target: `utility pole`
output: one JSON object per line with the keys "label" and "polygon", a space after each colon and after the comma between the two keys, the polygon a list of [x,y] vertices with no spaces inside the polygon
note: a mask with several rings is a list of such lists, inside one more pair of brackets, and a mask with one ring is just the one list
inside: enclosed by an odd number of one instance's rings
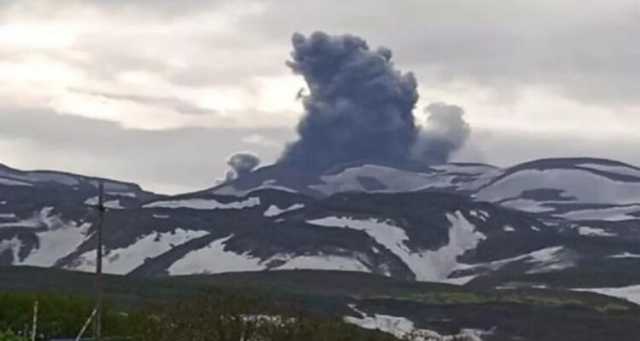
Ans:
{"label": "utility pole", "polygon": [[103,226],[106,209],[104,205],[104,185],[103,181],[99,180],[98,187],[99,192],[98,199],[98,204],[96,208],[98,212],[97,239],[96,266],[96,300],[95,323],[94,339],[97,341],[102,341],[102,314],[103,294],[102,271],[103,243]]}

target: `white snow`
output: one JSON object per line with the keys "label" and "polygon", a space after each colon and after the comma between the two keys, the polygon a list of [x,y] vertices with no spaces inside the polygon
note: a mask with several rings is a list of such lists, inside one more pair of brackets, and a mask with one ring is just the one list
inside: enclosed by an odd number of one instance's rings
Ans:
{"label": "white snow", "polygon": [[0,185],[13,186],[32,186],[32,184],[25,182],[9,179],[4,178],[0,178]]}
{"label": "white snow", "polygon": [[587,226],[581,226],[577,228],[580,235],[588,236],[603,237],[607,237],[616,236],[616,234],[605,231],[604,229],[591,227]]}
{"label": "white snow", "polygon": [[71,252],[84,241],[87,232],[90,227],[89,223],[80,224],[74,221],[65,221],[58,215],[52,214],[53,207],[46,207],[33,214],[31,218],[13,223],[0,224],[0,227],[7,226],[16,226],[36,229],[35,234],[38,240],[38,244],[31,249],[24,259],[20,260],[15,257],[13,265],[26,265],[47,267],[52,266],[61,258]]}
{"label": "white snow", "polygon": [[361,166],[347,168],[338,174],[321,176],[321,180],[326,184],[312,185],[308,187],[321,192],[327,195],[340,192],[351,191],[358,191],[363,192],[367,190],[360,184],[359,177],[375,178],[386,188],[376,191],[391,191],[391,192],[416,190],[432,182],[429,174],[410,172],[388,167],[375,165],[363,165]]}
{"label": "white snow", "polygon": [[166,219],[170,218],[170,215],[162,214],[152,214],[153,218],[160,219]]}
{"label": "white snow", "polygon": [[136,198],[137,196],[135,192],[118,192],[112,191],[110,192],[106,192],[107,195],[118,196],[133,198]]}
{"label": "white snow", "polygon": [[508,232],[514,232],[515,230],[516,229],[511,226],[507,225],[503,227],[503,231]]}
{"label": "white snow", "polygon": [[623,299],[640,305],[640,285],[633,285],[631,286],[622,287],[604,288],[581,288],[571,289],[576,291],[591,292]]}
{"label": "white snow", "polygon": [[267,217],[273,217],[281,214],[287,212],[297,210],[304,208],[304,204],[298,203],[283,209],[281,209],[276,205],[270,205],[268,209],[264,212],[264,216]]}
{"label": "white snow", "polygon": [[234,252],[225,250],[225,244],[233,235],[228,236],[228,237],[216,240],[211,243],[207,247],[192,251],[187,254],[182,258],[171,265],[168,270],[170,275],[181,275],[203,273],[242,272],[243,271],[257,271],[265,268],[260,264],[261,260],[246,254],[238,254]]}
{"label": "white snow", "polygon": [[354,258],[342,256],[318,254],[314,255],[302,255],[278,254],[264,260],[252,256],[247,253],[239,254],[225,249],[225,243],[234,236],[230,235],[226,237],[215,240],[206,247],[190,252],[170,266],[168,270],[170,275],[180,275],[204,273],[216,273],[250,271],[259,271],[268,269],[268,264],[275,261],[283,264],[269,269],[274,271],[292,269],[313,269],[345,271],[371,272],[366,265],[355,257]]}
{"label": "white snow", "polygon": [[529,264],[533,264],[533,266],[527,273],[533,274],[536,273],[543,273],[561,270],[574,266],[574,263],[570,256],[568,251],[561,246],[556,246],[538,250],[525,254],[514,257],[485,263],[467,264],[460,264],[455,270],[483,269],[495,271],[513,262],[523,261]]}
{"label": "white snow", "polygon": [[625,252],[623,253],[609,256],[609,258],[640,258],[640,254],[635,254],[627,252]]}
{"label": "white snow", "polygon": [[45,172],[33,172],[28,174],[24,176],[28,180],[36,182],[54,182],[70,186],[74,186],[79,184],[78,178],[68,175],[55,173]]}
{"label": "white snow", "polygon": [[7,201],[0,201],[0,206],[3,206],[7,204]]}
{"label": "white snow", "polygon": [[36,233],[39,243],[37,248],[32,249],[28,256],[23,260],[13,265],[27,265],[45,267],[53,266],[57,261],[73,251],[84,241],[91,224],[85,223],[79,226],[74,222],[70,222],[65,225],[54,227],[45,231]]}
{"label": "white snow", "polygon": [[17,217],[15,213],[0,213],[0,219],[16,219]]}
{"label": "white snow", "polygon": [[640,178],[640,169],[637,169],[629,167],[621,166],[609,165],[590,163],[584,163],[582,164],[577,164],[576,166],[587,168],[594,170],[606,172],[610,173],[636,177]]}
{"label": "white snow", "polygon": [[548,202],[542,201],[543,202],[527,199],[519,198],[517,199],[508,200],[500,202],[500,205],[506,207],[518,210],[534,213],[540,213],[554,211],[555,209],[544,204]]}
{"label": "white snow", "polygon": [[[104,202],[104,206],[107,208],[112,209],[122,209],[126,208],[122,206],[119,199],[114,199],[116,200],[109,200]],[[100,199],[96,196],[95,196],[85,200],[84,204],[94,206],[98,204],[99,200]]]}
{"label": "white snow", "polygon": [[420,329],[415,326],[414,322],[404,317],[400,317],[382,314],[369,315],[357,309],[354,305],[350,305],[350,308],[357,312],[361,317],[344,316],[343,320],[348,323],[359,326],[364,329],[373,330],[378,330],[392,335],[399,339],[405,340],[426,341],[452,341],[457,340],[482,341],[481,336],[487,333],[483,331],[470,329],[462,329],[460,334],[454,335],[442,335],[434,331],[426,329]]}
{"label": "white snow", "polygon": [[[158,256],[170,250],[174,247],[199,237],[205,236],[208,232],[204,231],[200,231],[186,230],[179,228],[170,232],[154,232],[146,235],[139,238],[131,245],[121,248],[109,250],[105,250],[104,255],[103,268],[106,273],[119,274],[126,274],[138,267],[144,264],[145,259]],[[77,263],[71,266],[73,269],[83,271],[95,271],[95,249],[85,253],[78,257]]]}
{"label": "white snow", "polygon": [[606,208],[596,209],[588,209],[571,211],[563,214],[555,215],[559,217],[571,220],[590,220],[613,221],[636,220],[640,220],[640,217],[631,215],[631,213],[640,213],[640,205],[631,205],[629,206],[623,206]]}
{"label": "white snow", "polygon": [[403,229],[388,222],[382,222],[372,218],[365,220],[361,220],[343,217],[327,217],[308,221],[308,223],[320,226],[347,228],[364,231],[382,245],[401,258],[416,276],[417,281],[444,281],[458,264],[457,257],[463,254],[468,250],[475,248],[480,241],[487,237],[475,230],[475,226],[470,223],[459,211],[454,214],[448,214],[447,218],[452,224],[449,230],[449,244],[437,250],[410,250],[405,243],[409,238]]}
{"label": "white snow", "polygon": [[361,262],[354,258],[343,257],[331,255],[311,255],[309,256],[300,256],[294,257],[286,261],[286,263],[281,266],[277,267],[277,270],[296,269],[332,270],[364,272],[370,272],[370,270]]}
{"label": "white snow", "polygon": [[53,211],[53,207],[44,207],[39,211],[34,213],[32,217],[18,221],[14,222],[0,223],[0,228],[13,227],[34,228],[38,228],[46,226],[49,227],[55,223],[60,221],[57,216],[52,216],[51,213]]}
{"label": "white snow", "polygon": [[168,208],[172,209],[181,208],[197,209],[202,210],[227,209],[241,209],[248,208],[260,205],[260,197],[250,197],[243,201],[237,201],[226,203],[222,203],[212,199],[203,199],[199,198],[163,201],[159,201],[143,206],[146,208]]}
{"label": "white snow", "polygon": [[559,245],[558,247],[551,247],[529,253],[528,255],[530,259],[527,260],[528,263],[534,263],[535,265],[531,270],[527,271],[527,274],[534,274],[551,272],[563,270],[573,266],[576,264],[568,256],[564,255],[565,249]]}
{"label": "white snow", "polygon": [[[544,170],[526,169],[511,174],[478,192],[477,199],[494,202],[502,199],[519,197],[523,191],[545,188],[550,188],[562,190],[565,197],[576,197],[574,202],[585,203],[616,204],[622,205],[627,204],[640,203],[640,182],[630,182],[618,181],[583,170],[573,169],[548,169]],[[556,201],[560,204],[568,201]],[[550,203],[555,201],[545,201]]]}
{"label": "white snow", "polygon": [[276,184],[276,180],[272,179],[263,181],[263,182],[260,186],[252,188],[248,190],[243,190],[235,188],[233,184],[230,184],[219,187],[211,192],[220,195],[228,195],[240,197],[248,194],[251,192],[264,189],[270,189],[282,191],[292,193],[299,193],[295,190],[287,187],[281,186]]}

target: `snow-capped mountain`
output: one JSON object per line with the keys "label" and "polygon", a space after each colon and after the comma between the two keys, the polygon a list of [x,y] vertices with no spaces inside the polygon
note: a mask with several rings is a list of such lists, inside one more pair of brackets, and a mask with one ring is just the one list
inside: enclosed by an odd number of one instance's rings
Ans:
{"label": "snow-capped mountain", "polygon": [[[640,265],[640,168],[612,161],[593,159],[546,159],[503,169],[487,165],[458,163],[432,167],[394,168],[381,163],[358,163],[341,166],[319,175],[302,174],[276,165],[262,168],[235,181],[204,191],[174,196],[162,196],[144,191],[138,185],[106,180],[107,202],[110,208],[105,225],[105,272],[149,276],[292,269],[329,269],[366,272],[399,278],[493,287],[549,286],[598,291],[617,290],[625,293],[640,283],[640,275],[628,269]],[[91,207],[96,201],[96,179],[58,172],[23,172],[0,166],[0,265],[29,265],[93,271],[96,245],[94,233],[95,217]]]}

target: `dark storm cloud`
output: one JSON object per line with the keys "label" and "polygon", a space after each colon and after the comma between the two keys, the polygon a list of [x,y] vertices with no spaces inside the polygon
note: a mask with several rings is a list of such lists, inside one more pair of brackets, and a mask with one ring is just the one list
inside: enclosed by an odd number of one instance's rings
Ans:
{"label": "dark storm cloud", "polygon": [[198,115],[217,114],[217,110],[208,109],[196,106],[190,103],[174,97],[149,96],[143,95],[121,94],[102,91],[95,91],[72,88],[68,89],[73,92],[113,100],[134,102],[144,104],[164,107],[186,115]]}
{"label": "dark storm cloud", "polygon": [[280,162],[300,168],[315,171],[320,171],[337,164],[363,159],[404,160],[409,156],[409,150],[414,141],[417,132],[412,111],[418,98],[416,81],[411,73],[403,73],[395,68],[391,61],[391,51],[382,47],[372,51],[363,39],[351,35],[331,36],[321,32],[316,32],[307,37],[297,33],[292,37],[293,46],[292,59],[288,64],[294,72],[303,76],[311,93],[303,96],[305,114],[298,126],[299,140],[289,145]]}
{"label": "dark storm cloud", "polygon": [[413,157],[419,160],[424,160],[431,164],[440,164],[448,162],[453,154],[463,146],[471,134],[471,128],[468,123],[464,120],[464,111],[461,107],[444,103],[432,103],[424,109],[428,115],[427,122],[427,126],[423,128],[412,150]]}

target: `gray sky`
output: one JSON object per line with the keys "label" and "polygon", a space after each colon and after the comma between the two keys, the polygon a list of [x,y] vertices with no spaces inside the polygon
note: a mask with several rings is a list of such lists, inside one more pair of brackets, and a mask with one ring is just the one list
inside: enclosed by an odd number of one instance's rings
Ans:
{"label": "gray sky", "polygon": [[424,121],[423,108],[432,102],[442,101],[462,106],[473,129],[470,140],[455,159],[506,165],[540,157],[587,156],[611,158],[640,165],[640,43],[640,1],[517,0],[441,1],[424,0],[272,1],[77,0],[22,1],[0,0],[0,162],[23,169],[58,169],[139,182],[148,189],[164,192],[176,192],[204,188],[225,174],[227,156],[238,151],[253,151],[269,163],[279,155],[285,143],[295,138],[294,129],[302,110],[295,93],[305,84],[283,64],[289,58],[291,34],[322,30],[333,34],[352,33],[366,38],[371,46],[389,46],[399,69],[416,73],[421,97],[415,115]]}

